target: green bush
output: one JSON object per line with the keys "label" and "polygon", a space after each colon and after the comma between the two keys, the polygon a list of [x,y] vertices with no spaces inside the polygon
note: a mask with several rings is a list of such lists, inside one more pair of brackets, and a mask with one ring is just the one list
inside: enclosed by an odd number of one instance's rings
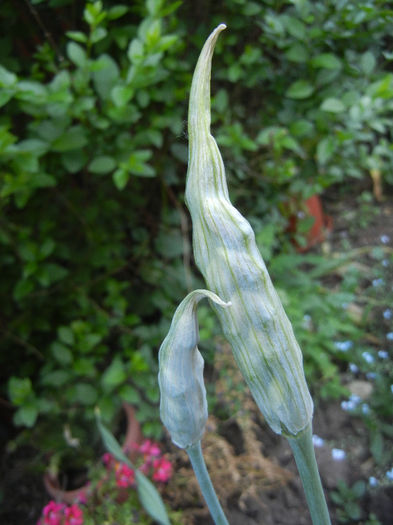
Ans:
{"label": "green bush", "polygon": [[[0,363],[2,380],[10,378],[4,390],[16,408],[15,423],[60,439],[66,421],[77,435],[82,421],[91,422],[93,408],[97,403],[108,421],[124,399],[138,405],[145,434],[159,434],[156,351],[168,327],[170,315],[196,277],[189,259],[188,222],[182,205],[187,156],[185,121],[191,74],[202,43],[215,25],[225,21],[229,28],[216,49],[212,123],[227,166],[233,199],[251,220],[268,256],[288,249],[286,229],[288,218],[303,199],[335,183],[344,183],[376,171],[391,184],[393,156],[391,129],[393,84],[388,47],[393,12],[378,1],[263,1],[233,0],[203,3],[151,0],[120,4],[114,1],[87,1],[85,7],[73,0],[30,1],[15,9],[12,0],[4,0],[0,54],[0,121],[1,271],[0,284],[2,304]],[[313,379],[324,376],[326,384],[335,371],[330,354],[314,353],[305,345],[306,368]],[[299,300],[293,292],[289,304],[301,340],[312,337],[301,329],[303,314],[313,307],[311,298],[298,310]],[[326,338],[348,329],[334,321],[325,327]],[[323,348],[329,346],[320,334],[313,343]],[[329,299],[321,316],[331,312],[333,299]],[[335,383],[325,394],[337,391]],[[275,266],[280,277],[279,260]]]}

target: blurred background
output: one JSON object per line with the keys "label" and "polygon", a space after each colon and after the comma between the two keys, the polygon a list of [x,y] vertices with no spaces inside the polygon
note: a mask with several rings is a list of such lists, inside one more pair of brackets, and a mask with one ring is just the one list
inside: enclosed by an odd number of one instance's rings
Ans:
{"label": "blurred background", "polygon": [[[335,523],[387,524],[392,512],[393,290],[393,133],[393,9],[391,3],[378,0],[289,0],[164,1],[2,0],[0,11],[0,301],[0,418],[1,462],[0,516],[3,524],[35,523],[48,497],[41,481],[44,470],[87,469],[99,455],[100,440],[94,421],[94,408],[98,406],[104,421],[113,429],[121,427],[121,404],[133,404],[143,435],[171,449],[158,415],[157,353],[178,302],[192,289],[204,286],[192,258],[190,219],[183,198],[187,165],[187,104],[193,69],[204,40],[221,21],[228,25],[215,50],[212,77],[212,130],[224,158],[232,203],[251,221],[259,246],[303,349],[306,374],[316,405],[319,445],[344,453],[340,460],[328,453],[331,472],[322,472]],[[236,416],[258,418],[225,350],[215,318],[206,304],[200,308],[201,348],[205,357],[210,411],[215,417],[215,432],[231,446],[233,458],[246,451],[234,443],[234,433],[248,434]],[[237,496],[223,503],[242,515],[240,523],[269,523],[267,510],[256,509]],[[209,523],[191,512],[181,518],[182,506],[175,496],[176,473],[165,502],[179,513],[179,523]],[[267,442],[258,453],[272,459],[277,443],[259,421]],[[274,523],[309,523],[306,510],[300,521],[278,521],[285,502],[279,501]],[[292,490],[284,475],[277,490]],[[286,467],[285,450],[279,464]]]}

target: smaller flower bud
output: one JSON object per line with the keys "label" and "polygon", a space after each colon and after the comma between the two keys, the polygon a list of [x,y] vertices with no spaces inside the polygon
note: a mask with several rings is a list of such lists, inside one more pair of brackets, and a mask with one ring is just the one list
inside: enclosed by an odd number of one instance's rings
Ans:
{"label": "smaller flower bud", "polygon": [[161,419],[168,430],[174,443],[181,448],[187,448],[199,442],[204,432],[208,415],[206,393],[203,378],[204,360],[197,347],[199,336],[197,313],[197,305],[200,300],[206,297],[218,305],[226,308],[231,303],[225,303],[215,294],[206,290],[194,290],[181,302],[174,315],[170,329],[160,348],[159,355],[159,373],[158,378],[161,395],[160,408]]}

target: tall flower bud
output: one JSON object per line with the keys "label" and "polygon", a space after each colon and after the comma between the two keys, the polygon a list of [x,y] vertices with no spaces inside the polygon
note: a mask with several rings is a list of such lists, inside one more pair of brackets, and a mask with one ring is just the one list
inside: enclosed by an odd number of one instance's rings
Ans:
{"label": "tall flower bud", "polygon": [[187,448],[198,443],[203,435],[208,414],[206,395],[203,377],[204,360],[197,347],[199,336],[197,314],[197,303],[205,297],[221,307],[229,306],[213,293],[206,290],[194,290],[181,302],[174,315],[170,329],[159,350],[159,374],[158,378],[161,395],[160,408],[161,419],[168,430],[174,443],[181,448]]}
{"label": "tall flower bud", "polygon": [[224,166],[218,147],[210,132],[210,82],[212,54],[219,34],[226,26],[222,24],[211,33],[202,50],[193,77],[189,107],[189,159],[186,192],[186,202],[191,214],[193,226],[193,244],[195,260],[205,279],[208,288],[233,305],[229,309],[214,308],[220,320],[225,335],[232,346],[235,358],[259,408],[274,431],[289,436],[295,436],[310,424],[312,416],[313,406],[304,375],[301,352],[288,319],[256,245],[254,233],[248,221],[234,208],[229,199]]}

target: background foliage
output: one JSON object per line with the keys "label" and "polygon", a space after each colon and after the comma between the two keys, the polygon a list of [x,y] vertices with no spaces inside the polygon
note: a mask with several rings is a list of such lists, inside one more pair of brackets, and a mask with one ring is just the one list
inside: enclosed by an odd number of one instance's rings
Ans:
{"label": "background foliage", "polygon": [[[187,290],[201,284],[191,262],[188,216],[182,203],[187,159],[186,114],[191,75],[201,46],[213,27],[224,21],[229,27],[218,44],[214,62],[212,124],[225,161],[233,200],[250,220],[303,346],[307,373],[313,389],[321,396],[339,395],[342,391],[337,373],[340,363],[334,341],[357,336],[341,305],[355,296],[349,284],[334,295],[327,293],[323,279],[330,266],[320,258],[306,260],[311,272],[303,272],[305,259],[293,253],[287,229],[290,216],[302,209],[304,199],[334,184],[350,185],[352,180],[371,176],[392,185],[393,154],[391,124],[393,104],[392,43],[393,10],[383,1],[238,0],[191,2],[152,0],[119,3],[115,1],[37,0],[18,2],[3,0],[1,13],[0,78],[0,145],[1,341],[0,354],[1,394],[15,406],[14,422],[27,430],[22,436],[39,435],[43,451],[63,442],[64,424],[70,425],[72,435],[86,442],[96,404],[106,420],[110,420],[123,400],[136,404],[145,434],[159,435],[156,355],[175,307]],[[215,331],[214,323],[204,309],[205,339]],[[314,330],[304,321],[313,316]]]}

